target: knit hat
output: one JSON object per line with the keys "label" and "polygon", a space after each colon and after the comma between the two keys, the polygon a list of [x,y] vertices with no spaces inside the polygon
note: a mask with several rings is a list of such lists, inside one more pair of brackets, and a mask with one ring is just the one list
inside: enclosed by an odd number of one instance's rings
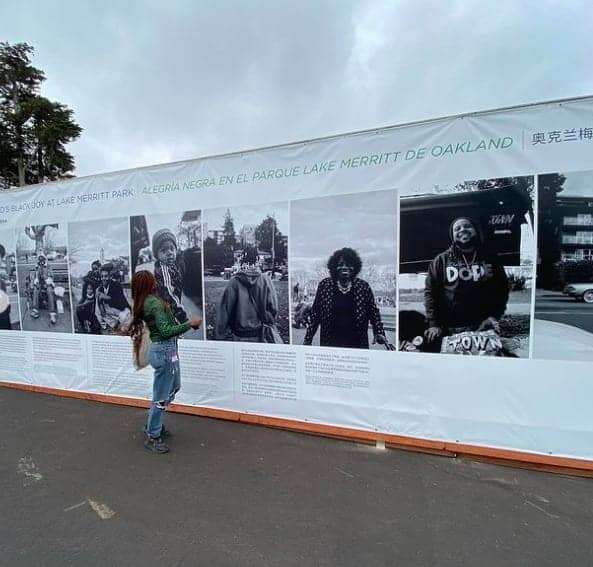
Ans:
{"label": "knit hat", "polygon": [[177,241],[175,236],[171,230],[165,228],[159,230],[153,235],[152,240],[152,251],[155,257],[157,257],[158,252],[163,245],[167,241],[171,241],[177,248]]}

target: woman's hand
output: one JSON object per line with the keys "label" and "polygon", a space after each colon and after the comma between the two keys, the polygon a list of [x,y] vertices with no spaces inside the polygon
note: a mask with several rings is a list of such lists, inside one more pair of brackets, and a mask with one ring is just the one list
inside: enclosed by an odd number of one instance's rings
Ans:
{"label": "woman's hand", "polygon": [[189,318],[189,323],[192,329],[199,329],[201,325],[203,320],[202,317],[196,316],[194,315]]}
{"label": "woman's hand", "polygon": [[383,345],[387,344],[387,340],[384,334],[376,334],[374,338],[374,343],[377,343]]}
{"label": "woman's hand", "polygon": [[425,333],[426,338],[429,343],[433,342],[442,336],[442,331],[441,327],[436,326],[432,326],[428,328],[428,329]]}

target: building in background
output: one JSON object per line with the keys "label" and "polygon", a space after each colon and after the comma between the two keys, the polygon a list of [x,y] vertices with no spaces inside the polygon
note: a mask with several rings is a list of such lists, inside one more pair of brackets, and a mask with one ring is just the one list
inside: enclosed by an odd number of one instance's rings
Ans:
{"label": "building in background", "polygon": [[239,234],[238,242],[242,247],[249,246],[257,246],[255,233],[256,229],[256,225],[246,224],[241,227]]}
{"label": "building in background", "polygon": [[557,202],[558,211],[560,219],[560,249],[562,262],[593,261],[593,198],[587,197],[565,197],[559,196]]}

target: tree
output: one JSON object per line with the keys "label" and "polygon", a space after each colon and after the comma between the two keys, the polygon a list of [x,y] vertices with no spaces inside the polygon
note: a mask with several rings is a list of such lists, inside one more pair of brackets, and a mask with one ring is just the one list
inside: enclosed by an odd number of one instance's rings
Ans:
{"label": "tree", "polygon": [[261,250],[268,251],[272,254],[275,263],[284,263],[287,259],[287,250],[286,239],[278,228],[276,220],[272,216],[268,215],[255,229],[255,236],[258,246]]}
{"label": "tree", "polygon": [[204,241],[204,254],[205,264],[206,268],[213,269],[218,269],[224,266],[224,261],[222,248],[213,238],[207,237]]}
{"label": "tree", "polygon": [[230,212],[230,209],[227,210],[224,217],[223,228],[223,239],[222,243],[225,247],[230,248],[234,250],[236,246],[236,235],[235,231],[233,218]]}
{"label": "tree", "polygon": [[203,242],[204,250],[205,266],[209,269],[221,270],[227,267],[231,267],[234,262],[234,258],[233,249],[223,244],[225,243],[218,244],[213,238],[207,237]]}
{"label": "tree", "polygon": [[55,224],[51,224],[49,225],[41,225],[29,226],[25,227],[25,233],[30,239],[35,241],[35,254],[38,255],[44,251],[44,247],[46,247],[46,232],[48,227],[57,229],[59,225]]}
{"label": "tree", "polygon": [[8,178],[9,183],[15,178],[15,172],[19,187],[25,185],[26,137],[26,125],[31,116],[30,107],[31,100],[36,94],[41,83],[45,78],[43,72],[31,65],[30,56],[33,52],[33,48],[27,44],[21,43],[12,46],[5,42],[0,42],[0,119],[3,123],[4,143],[12,147],[14,154],[14,163],[9,163],[9,169],[4,173]]}
{"label": "tree", "polygon": [[553,288],[557,279],[555,264],[561,259],[561,225],[562,221],[557,204],[558,194],[563,190],[566,177],[560,174],[554,173],[541,175],[538,178],[538,243],[539,265],[537,286],[545,288]]}
{"label": "tree", "polygon": [[533,195],[534,185],[532,176],[522,176],[518,177],[511,177],[482,180],[475,182],[468,182],[475,185],[478,190],[493,189],[503,189],[512,190],[521,196],[526,205],[531,218],[533,222]]}
{"label": "tree", "polygon": [[44,73],[31,64],[31,57],[34,51],[33,47],[25,43],[11,45],[6,42],[0,42],[0,189],[16,185],[21,186],[32,183],[69,177],[74,169],[74,158],[65,149],[66,144],[78,138],[82,130],[73,118],[73,111],[63,104],[51,101],[39,95],[40,86],[45,79]]}
{"label": "tree", "polygon": [[433,185],[434,192],[440,194],[449,194],[466,193],[484,190],[497,189],[506,189],[511,190],[519,194],[524,199],[531,217],[533,221],[533,209],[532,205],[534,186],[532,176],[521,176],[476,180],[472,180],[450,185],[443,185],[437,184]]}
{"label": "tree", "polygon": [[73,177],[70,173],[75,167],[73,156],[64,148],[67,143],[78,138],[82,130],[80,126],[73,121],[73,111],[63,104],[51,101],[38,95],[31,100],[32,124],[28,134],[28,139],[32,154],[31,168],[36,174],[38,182],[43,182],[46,178],[52,180],[62,178]]}

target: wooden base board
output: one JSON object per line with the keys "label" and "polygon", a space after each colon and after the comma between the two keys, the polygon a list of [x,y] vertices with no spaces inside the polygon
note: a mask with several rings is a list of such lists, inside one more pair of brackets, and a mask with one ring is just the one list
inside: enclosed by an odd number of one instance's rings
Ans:
{"label": "wooden base board", "polygon": [[[460,457],[502,465],[567,475],[593,477],[593,461],[466,444],[409,437],[294,420],[202,407],[177,404],[172,404],[168,411],[270,427],[368,444],[374,444],[378,441],[383,441],[388,448],[420,452],[450,457]],[[67,390],[10,382],[0,382],[0,386],[27,391],[115,404],[145,408],[149,408],[149,401],[141,399]]]}

